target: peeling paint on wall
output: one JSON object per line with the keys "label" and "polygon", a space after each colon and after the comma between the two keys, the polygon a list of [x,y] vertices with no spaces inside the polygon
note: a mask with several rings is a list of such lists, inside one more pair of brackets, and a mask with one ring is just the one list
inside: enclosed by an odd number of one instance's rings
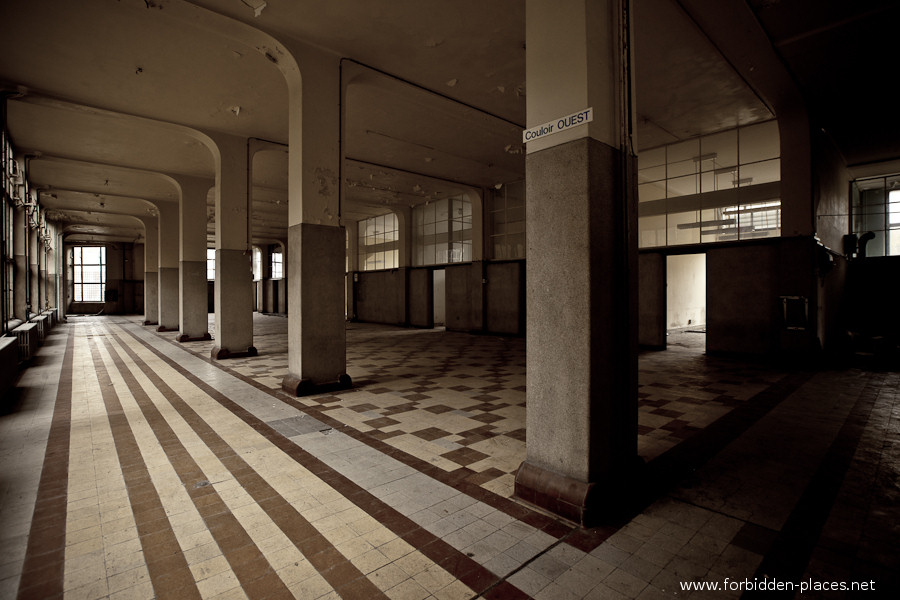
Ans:
{"label": "peeling paint on wall", "polygon": [[338,181],[337,175],[330,169],[317,167],[315,171],[315,176],[319,186],[319,195],[325,197],[330,197],[332,194],[332,187],[337,185]]}

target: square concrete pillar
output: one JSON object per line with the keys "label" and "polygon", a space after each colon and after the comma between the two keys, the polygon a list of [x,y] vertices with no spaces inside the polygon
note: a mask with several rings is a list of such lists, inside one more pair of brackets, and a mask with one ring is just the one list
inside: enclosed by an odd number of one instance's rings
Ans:
{"label": "square concrete pillar", "polygon": [[345,322],[343,314],[344,294],[345,235],[342,227],[302,223],[289,228],[289,246],[288,281],[290,301],[288,308],[289,313],[288,344],[291,351],[289,355],[289,373],[282,382],[282,389],[294,395],[306,395],[334,389],[349,388],[352,382],[346,372],[346,349]]}

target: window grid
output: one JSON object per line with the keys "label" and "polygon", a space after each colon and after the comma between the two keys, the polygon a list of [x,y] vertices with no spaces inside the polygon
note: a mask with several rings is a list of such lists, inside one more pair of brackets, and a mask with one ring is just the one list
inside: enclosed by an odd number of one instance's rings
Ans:
{"label": "window grid", "polygon": [[281,279],[284,277],[283,270],[283,252],[279,250],[272,253],[271,261],[272,273],[272,279]]}
{"label": "window grid", "polygon": [[207,279],[210,281],[214,281],[216,276],[215,261],[215,252],[216,252],[214,248],[207,248]]}
{"label": "window grid", "polygon": [[2,319],[4,333],[6,330],[6,323],[13,317],[15,264],[11,259],[14,255],[14,224],[15,210],[13,198],[14,192],[16,168],[12,146],[9,142],[6,131],[4,129],[2,133],[3,186],[2,184],[3,198],[2,216],[3,222],[3,254],[5,258],[2,272],[5,309]]}
{"label": "window grid", "polygon": [[413,230],[414,264],[420,266],[472,261],[472,209],[471,202],[460,196],[419,204],[413,208]]}
{"label": "window grid", "polygon": [[399,222],[396,213],[389,213],[373,217],[358,222],[358,260],[359,270],[366,271],[395,268],[399,268]]}
{"label": "window grid", "polygon": [[104,301],[106,277],[106,248],[102,246],[74,246],[73,251],[73,270],[74,302],[100,302]]}
{"label": "window grid", "polygon": [[852,215],[852,232],[860,237],[870,232],[875,235],[865,243],[866,256],[900,256],[900,175],[894,175],[853,181]]}
{"label": "window grid", "polygon": [[[727,241],[779,236],[781,227],[781,203],[770,188],[747,188],[780,181],[780,151],[777,121],[770,121],[700,137],[643,152],[639,156],[639,247],[666,246]],[[746,190],[731,194],[725,190]]]}
{"label": "window grid", "polygon": [[505,184],[499,189],[492,191],[490,211],[490,237],[491,257],[498,260],[507,259],[518,259],[525,258],[525,230],[525,204],[524,181]]}

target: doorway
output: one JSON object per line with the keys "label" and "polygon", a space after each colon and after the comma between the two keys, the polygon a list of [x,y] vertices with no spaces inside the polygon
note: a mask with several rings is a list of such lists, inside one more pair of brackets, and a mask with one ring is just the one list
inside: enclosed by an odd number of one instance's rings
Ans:
{"label": "doorway", "polygon": [[705,253],[694,254],[672,255],[667,256],[667,289],[666,293],[667,305],[666,314],[667,346],[680,346],[704,351],[706,347],[706,257]]}

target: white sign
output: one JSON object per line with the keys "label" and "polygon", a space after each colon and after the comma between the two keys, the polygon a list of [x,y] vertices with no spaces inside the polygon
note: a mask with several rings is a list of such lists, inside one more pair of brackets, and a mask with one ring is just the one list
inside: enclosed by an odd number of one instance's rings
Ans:
{"label": "white sign", "polygon": [[523,144],[542,137],[554,134],[581,125],[587,124],[593,120],[593,112],[591,107],[580,111],[554,121],[548,122],[539,126],[523,131]]}

